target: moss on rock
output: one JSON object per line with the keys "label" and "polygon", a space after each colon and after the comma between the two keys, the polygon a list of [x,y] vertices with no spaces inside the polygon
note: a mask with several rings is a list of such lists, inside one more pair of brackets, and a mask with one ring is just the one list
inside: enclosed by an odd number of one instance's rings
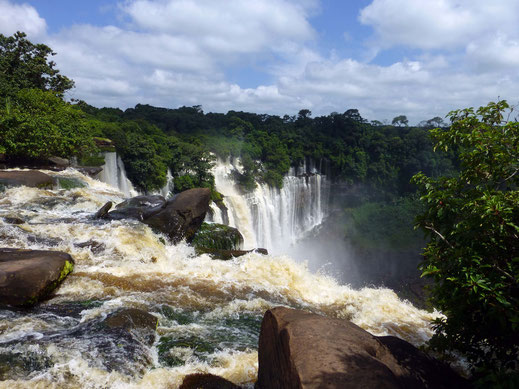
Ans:
{"label": "moss on rock", "polygon": [[236,250],[240,248],[243,243],[243,237],[239,231],[235,228],[221,224],[213,223],[203,223],[197,232],[192,242],[193,246],[198,249]]}

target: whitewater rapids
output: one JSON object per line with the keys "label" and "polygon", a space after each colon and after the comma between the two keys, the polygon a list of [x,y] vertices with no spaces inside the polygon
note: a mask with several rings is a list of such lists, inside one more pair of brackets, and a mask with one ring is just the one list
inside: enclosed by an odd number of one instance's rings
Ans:
{"label": "whitewater rapids", "polygon": [[[59,288],[53,298],[31,311],[0,310],[0,373],[3,379],[0,388],[176,388],[186,374],[198,372],[214,373],[241,385],[252,387],[258,373],[257,344],[261,319],[267,309],[280,305],[298,308],[333,317],[348,319],[375,335],[395,335],[417,345],[423,344],[432,334],[430,321],[440,314],[421,310],[398,298],[392,290],[367,288],[355,290],[323,274],[313,274],[304,263],[299,263],[286,256],[269,256],[253,253],[228,261],[211,260],[207,255],[197,256],[188,244],[172,245],[145,225],[135,221],[96,221],[89,218],[107,201],[122,202],[124,194],[108,185],[69,169],[59,173],[45,172],[83,184],[83,188],[47,190],[23,187],[6,189],[0,196],[0,247],[61,250],[71,254],[76,262],[74,271]],[[133,307],[146,310],[159,319],[156,340],[152,346],[139,345],[142,358],[130,358],[123,352],[126,346],[110,339],[99,339],[82,330],[120,307]],[[32,367],[29,374],[2,371],[2,363],[14,359]],[[15,215],[26,220],[22,225],[6,224],[2,217]],[[77,315],[62,313],[71,308],[77,309]],[[114,366],[112,359],[122,359],[122,364]],[[89,246],[79,247],[77,243],[94,242]]]}

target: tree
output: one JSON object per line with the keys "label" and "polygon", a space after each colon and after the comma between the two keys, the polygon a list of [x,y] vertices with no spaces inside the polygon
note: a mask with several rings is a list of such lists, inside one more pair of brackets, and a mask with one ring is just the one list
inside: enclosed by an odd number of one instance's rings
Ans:
{"label": "tree", "polygon": [[445,124],[442,118],[438,116],[428,120],[424,120],[419,123],[418,126],[421,127],[425,128],[430,129],[437,127],[441,127],[445,126]]}
{"label": "tree", "polygon": [[51,48],[43,44],[34,44],[26,39],[26,33],[18,32],[8,38],[0,33],[0,97],[10,96],[14,96],[19,89],[38,89],[55,92],[58,96],[63,97],[64,93],[74,86],[74,82],[65,76],[59,74],[59,70],[55,69],[55,62],[48,60],[48,57],[55,55]]}
{"label": "tree", "polygon": [[404,115],[400,115],[392,119],[392,125],[401,126],[408,126],[408,120],[406,116]]}
{"label": "tree", "polygon": [[0,152],[5,152],[10,159],[43,159],[51,156],[70,157],[71,155],[86,154],[95,150],[83,113],[75,107],[63,101],[53,93],[35,89],[24,89],[17,92],[12,102],[7,102],[4,106],[0,106]]}
{"label": "tree", "polygon": [[367,120],[363,118],[362,117],[359,112],[358,109],[348,109],[344,114],[345,117],[358,122],[363,123],[367,122]]}
{"label": "tree", "polygon": [[452,123],[449,129],[433,129],[431,133],[437,148],[446,151],[450,148],[456,149],[461,164],[459,174],[451,177],[430,178],[421,173],[414,176],[413,180],[419,187],[426,210],[417,219],[418,225],[428,233],[430,241],[425,250],[421,269],[424,276],[432,277],[435,282],[432,292],[432,302],[446,315],[434,322],[435,333],[430,342],[432,347],[439,350],[455,350],[464,354],[475,367],[502,373],[517,372],[519,356],[519,123],[503,121],[504,115],[511,110],[505,100],[479,108],[475,113],[473,108],[454,111],[448,115]]}

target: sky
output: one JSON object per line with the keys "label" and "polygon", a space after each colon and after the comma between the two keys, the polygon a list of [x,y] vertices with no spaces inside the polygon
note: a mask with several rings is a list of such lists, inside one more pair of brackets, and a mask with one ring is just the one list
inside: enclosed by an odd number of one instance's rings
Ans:
{"label": "sky", "polygon": [[90,105],[129,108],[139,103],[171,108],[199,105],[207,112],[245,111],[281,115],[295,115],[300,109],[309,109],[314,116],[355,109],[367,120],[391,121],[395,116],[406,115],[411,125],[438,116],[444,117],[451,110],[484,105],[503,98],[513,105],[519,104],[519,0],[178,0],[0,0],[0,34],[11,35],[17,31],[25,31],[32,42],[48,44],[57,54],[53,59],[62,73],[75,81],[76,87],[66,97],[85,100]]}

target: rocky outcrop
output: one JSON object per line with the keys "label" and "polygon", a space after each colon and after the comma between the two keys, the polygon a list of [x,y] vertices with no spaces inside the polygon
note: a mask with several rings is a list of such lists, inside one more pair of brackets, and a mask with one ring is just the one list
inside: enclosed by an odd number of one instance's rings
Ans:
{"label": "rocky outcrop", "polygon": [[158,324],[158,319],[153,315],[143,310],[135,308],[124,308],[109,315],[103,322],[106,327],[113,329],[120,329],[137,334],[137,337],[145,341],[146,344],[150,345],[154,343],[156,329]]}
{"label": "rocky outcrop", "polygon": [[185,239],[189,242],[193,239],[194,235],[201,225],[209,208],[210,194],[210,190],[206,188],[194,188],[180,193],[171,199],[167,201],[161,196],[139,196],[129,199],[122,203],[116,206],[115,210],[108,213],[104,216],[105,219],[116,220],[131,218],[139,220],[148,225],[157,231],[166,234],[173,243],[177,243],[183,239]]}
{"label": "rocky outcrop", "polygon": [[206,188],[194,188],[182,192],[170,200],[167,201],[165,206],[157,212],[144,220],[145,223],[155,229],[167,234],[174,244],[185,238],[189,243],[201,225],[209,208],[210,196],[210,189]]}
{"label": "rocky outcrop", "polygon": [[240,387],[225,379],[221,377],[210,374],[204,373],[205,374],[198,373],[200,374],[191,374],[186,376],[183,381],[179,389],[240,389]]}
{"label": "rocky outcrop", "polygon": [[319,315],[283,307],[278,307],[266,312],[262,322],[259,343],[259,371],[256,389],[325,388],[403,389],[416,388],[465,388],[468,384],[447,366],[426,355],[410,344],[392,336],[378,337],[372,335],[349,321],[324,317]]}
{"label": "rocky outcrop", "polygon": [[248,253],[254,252],[265,255],[269,255],[267,249],[261,248],[254,249],[248,250],[235,250],[213,249],[200,247],[195,249],[198,255],[203,254],[208,254],[214,259],[225,260],[229,260],[233,258],[242,256]]}
{"label": "rocky outcrop", "polygon": [[[166,201],[164,197],[159,195],[141,195],[143,196],[138,196],[128,199],[123,202],[116,205],[115,210],[109,213],[106,217],[111,220],[118,220],[131,218],[142,221],[162,209],[166,205]],[[108,205],[106,203],[105,205],[102,209]]]}
{"label": "rocky outcrop", "polygon": [[27,306],[33,305],[39,301],[49,296],[73,269],[74,262],[71,256],[67,253],[56,251],[32,250],[26,250],[6,248],[0,248],[0,305]]}
{"label": "rocky outcrop", "polygon": [[206,249],[233,250],[238,250],[243,243],[243,236],[236,228],[221,224],[215,223],[203,223],[194,236],[192,243],[195,248]]}
{"label": "rocky outcrop", "polygon": [[54,181],[52,177],[42,172],[34,170],[30,170],[28,171],[0,171],[0,187],[5,186],[3,187],[24,186],[42,188],[52,188],[54,184]]}
{"label": "rocky outcrop", "polygon": [[94,219],[104,218],[112,207],[113,203],[110,201],[109,201],[103,205],[96,213],[94,216]]}

